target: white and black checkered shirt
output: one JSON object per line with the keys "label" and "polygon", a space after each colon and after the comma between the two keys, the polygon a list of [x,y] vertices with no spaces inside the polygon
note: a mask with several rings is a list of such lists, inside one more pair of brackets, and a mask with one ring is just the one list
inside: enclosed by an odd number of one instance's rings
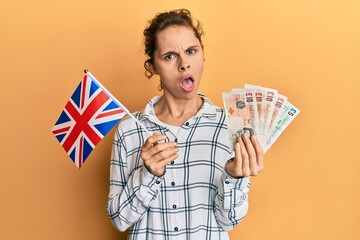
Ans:
{"label": "white and black checkered shirt", "polygon": [[164,123],[160,122],[155,115],[153,106],[161,97],[155,97],[151,100],[143,111],[136,112],[134,116],[150,131],[157,132],[167,136],[167,141],[176,141],[179,152],[178,158],[166,167],[166,173],[161,177],[154,176],[143,165],[140,155],[141,147],[149,135],[131,118],[126,116],[118,125],[113,143],[110,171],[110,189],[107,210],[114,226],[122,232],[130,227],[129,239],[144,240],[204,240],[229,239],[227,231],[235,227],[246,214],[248,206],[249,177],[236,179],[228,175],[224,169],[225,165],[232,155],[227,143],[229,143],[224,111],[212,103],[206,96],[200,95],[204,100],[204,104],[197,114],[186,122],[181,127],[177,134],[171,132]]}

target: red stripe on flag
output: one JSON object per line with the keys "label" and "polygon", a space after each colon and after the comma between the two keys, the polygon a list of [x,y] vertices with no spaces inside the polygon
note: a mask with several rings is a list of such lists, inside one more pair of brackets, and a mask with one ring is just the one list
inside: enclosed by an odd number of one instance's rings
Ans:
{"label": "red stripe on flag", "polygon": [[96,119],[104,117],[113,115],[122,113],[125,111],[122,109],[118,109],[116,110],[110,111],[105,113],[99,114],[96,118]]}
{"label": "red stripe on flag", "polygon": [[74,127],[69,135],[63,144],[63,147],[67,153],[76,140],[81,132],[84,132],[92,143],[95,145],[102,139],[91,127],[88,123],[91,118],[95,113],[109,98],[105,93],[101,91],[91,102],[87,107],[81,116],[80,114],[70,101],[66,104],[65,108],[72,117],[76,123]]}
{"label": "red stripe on flag", "polygon": [[55,134],[56,135],[57,134],[65,132],[69,130],[71,128],[69,127],[64,127],[66,128],[62,128],[57,130],[52,131],[54,135]]}

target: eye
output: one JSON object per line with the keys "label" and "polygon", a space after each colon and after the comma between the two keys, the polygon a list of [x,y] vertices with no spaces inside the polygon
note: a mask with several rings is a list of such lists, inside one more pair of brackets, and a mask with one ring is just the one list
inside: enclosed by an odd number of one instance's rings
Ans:
{"label": "eye", "polygon": [[191,48],[187,50],[187,53],[190,54],[194,54],[198,51],[196,49],[192,48]]}
{"label": "eye", "polygon": [[164,57],[165,60],[169,60],[174,58],[175,56],[175,54],[173,53],[168,53],[170,54],[166,54]]}

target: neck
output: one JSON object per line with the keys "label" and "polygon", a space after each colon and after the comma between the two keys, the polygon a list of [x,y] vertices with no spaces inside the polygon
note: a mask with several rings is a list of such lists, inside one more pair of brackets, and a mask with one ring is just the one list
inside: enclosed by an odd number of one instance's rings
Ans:
{"label": "neck", "polygon": [[198,112],[201,107],[203,103],[203,99],[197,95],[196,97],[188,100],[180,99],[169,98],[164,94],[160,101],[156,103],[154,107],[157,118],[161,121],[167,124],[175,126],[182,126],[185,121],[192,117]]}

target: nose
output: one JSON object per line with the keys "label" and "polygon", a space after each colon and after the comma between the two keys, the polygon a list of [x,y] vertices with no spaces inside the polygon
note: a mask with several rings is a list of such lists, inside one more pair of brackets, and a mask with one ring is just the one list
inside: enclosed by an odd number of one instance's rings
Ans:
{"label": "nose", "polygon": [[180,61],[181,61],[179,64],[179,71],[185,71],[190,68],[190,65],[188,61],[182,57]]}

